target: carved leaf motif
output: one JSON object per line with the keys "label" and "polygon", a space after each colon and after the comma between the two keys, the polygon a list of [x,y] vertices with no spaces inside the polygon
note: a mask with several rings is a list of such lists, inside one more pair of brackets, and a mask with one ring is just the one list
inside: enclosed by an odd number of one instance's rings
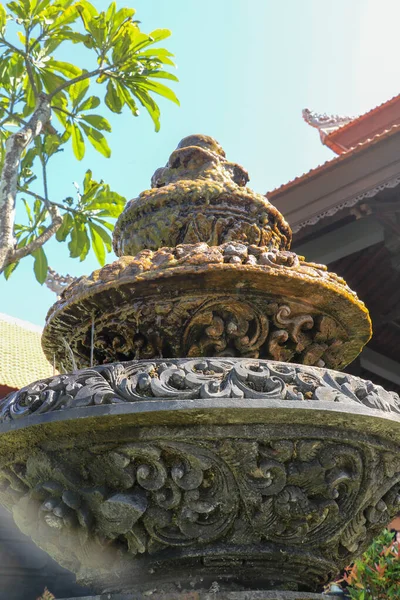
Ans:
{"label": "carved leaf motif", "polygon": [[100,511],[104,518],[102,522],[101,530],[105,535],[117,537],[118,535],[127,533],[131,531],[133,526],[146,511],[148,504],[147,498],[143,490],[138,489],[130,493],[117,493],[112,495],[100,505]]}
{"label": "carved leaf motif", "polygon": [[242,361],[238,364],[235,364],[231,374],[232,380],[237,387],[241,390],[246,397],[253,398],[282,398],[285,396],[286,388],[285,384],[281,378],[276,376],[271,376],[267,366],[256,361]]}
{"label": "carved leaf motif", "polygon": [[[304,366],[251,359],[226,358],[137,361],[101,366],[71,374],[58,376],[34,384],[11,394],[0,402],[0,423],[46,412],[106,404],[114,404],[156,399],[190,399],[235,398],[317,401],[327,402],[356,403],[377,411],[400,413],[400,401],[399,396],[369,382],[347,374]],[[267,343],[272,352],[287,356],[294,352],[279,344],[279,336],[287,340],[288,333],[282,330],[272,332]]]}
{"label": "carved leaf motif", "polygon": [[244,303],[240,303],[227,299],[222,299],[218,302],[212,301],[204,304],[193,317],[186,328],[184,336],[184,347],[188,356],[204,356],[213,355],[233,356],[237,355],[258,356],[259,350],[268,335],[269,327],[268,318],[254,307]]}
{"label": "carved leaf motif", "polygon": [[268,353],[275,361],[289,362],[294,355],[295,351],[285,347],[285,345],[289,338],[288,332],[280,328],[279,330],[272,332],[269,337],[268,344]]}
{"label": "carved leaf motif", "polygon": [[[283,305],[279,307],[278,311],[274,317],[274,322],[277,327],[280,328],[284,327],[288,332],[291,339],[298,345],[304,346],[305,342],[302,337],[302,330],[308,330],[312,328],[314,324],[314,321],[311,315],[302,314],[296,315],[292,315],[292,311],[290,307],[286,305]],[[299,350],[303,349],[301,346]]]}

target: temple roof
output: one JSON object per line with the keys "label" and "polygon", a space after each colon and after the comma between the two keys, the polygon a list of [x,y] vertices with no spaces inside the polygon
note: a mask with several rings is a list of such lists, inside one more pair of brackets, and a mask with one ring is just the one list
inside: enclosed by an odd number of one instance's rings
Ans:
{"label": "temple roof", "polygon": [[53,368],[47,360],[41,348],[41,328],[28,322],[0,313],[0,396],[14,389],[23,387],[35,380],[45,378],[53,375]]}
{"label": "temple roof", "polygon": [[319,130],[321,140],[323,144],[327,146],[339,155],[350,152],[361,143],[365,143],[396,125],[400,125],[400,95],[398,95],[357,117],[343,117],[336,115],[319,114],[306,109],[302,112],[304,120],[311,126]]}
{"label": "temple roof", "polygon": [[275,196],[288,189],[301,184],[306,181],[320,174],[324,171],[347,159],[351,155],[361,152],[374,144],[398,132],[400,128],[400,121],[399,124],[393,124],[392,126],[377,133],[371,137],[364,140],[358,143],[353,147],[348,150],[321,164],[300,175],[289,181],[270,191],[266,194],[269,200],[274,203],[275,201]]}

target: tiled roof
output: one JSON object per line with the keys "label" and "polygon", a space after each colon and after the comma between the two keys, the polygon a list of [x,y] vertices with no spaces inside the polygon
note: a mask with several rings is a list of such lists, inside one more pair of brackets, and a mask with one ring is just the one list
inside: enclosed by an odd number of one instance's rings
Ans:
{"label": "tiled roof", "polygon": [[346,130],[354,126],[355,124],[373,116],[375,113],[380,112],[382,108],[386,108],[392,104],[400,99],[400,94],[399,94],[384,102],[365,113],[353,119],[347,123],[343,125],[341,125],[338,129],[333,131],[326,136],[327,138],[332,137],[336,137],[335,136],[340,128],[340,135]]}
{"label": "tiled roof", "polygon": [[47,360],[41,348],[41,328],[30,323],[0,313],[0,386],[7,386],[11,388],[20,388],[36,380],[48,377],[53,375],[53,368]]}
{"label": "tiled roof", "polygon": [[345,160],[351,155],[363,150],[367,147],[371,146],[385,138],[396,133],[400,129],[400,125],[395,124],[389,128],[377,134],[371,138],[366,139],[342,154],[335,157],[310,170],[307,172],[272,190],[265,195],[271,200],[276,195],[281,193],[294,186],[300,184],[316,175]]}

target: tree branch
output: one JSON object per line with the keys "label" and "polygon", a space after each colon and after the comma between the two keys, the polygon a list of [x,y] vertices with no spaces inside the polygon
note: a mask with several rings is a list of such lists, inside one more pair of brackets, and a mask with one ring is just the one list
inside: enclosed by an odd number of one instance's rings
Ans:
{"label": "tree branch", "polygon": [[42,196],[36,193],[29,190],[27,190],[22,187],[18,186],[18,191],[22,193],[30,196],[41,201],[49,208],[49,205],[54,206],[67,212],[70,212],[74,214],[81,214],[81,211],[75,209],[69,206],[66,206],[56,202],[52,201],[49,200],[47,204],[46,203],[46,199]]}
{"label": "tree branch", "polygon": [[25,59],[25,53],[21,50],[3,38],[0,39],[0,44],[2,44],[6,46],[12,50],[12,51],[17,53],[24,57]]}
{"label": "tree branch", "polygon": [[59,213],[57,207],[53,206],[48,209],[52,219],[51,224],[37,238],[26,245],[13,251],[13,253],[9,255],[5,266],[18,261],[41,247],[54,235],[62,224],[63,220]]}
{"label": "tree branch", "polygon": [[41,153],[42,174],[43,179],[44,195],[44,204],[50,212],[50,208],[51,204],[49,200],[48,193],[47,172],[46,167],[46,163],[43,157],[43,153]]}
{"label": "tree branch", "polygon": [[102,74],[106,72],[111,70],[117,66],[113,64],[106,67],[101,66],[94,70],[89,72],[85,72],[78,76],[65,82],[48,95],[50,100],[61,91],[80,81],[94,77]]}
{"label": "tree branch", "polygon": [[22,125],[27,126],[28,124],[29,123],[17,115],[10,111],[4,107],[2,107],[2,110],[7,113],[7,117],[2,120],[0,124],[2,127],[8,120],[13,119],[17,121]]}
{"label": "tree branch", "polygon": [[6,149],[3,168],[0,179],[0,273],[2,273],[6,265],[14,261],[7,258],[14,253],[14,232],[15,210],[19,167],[22,155],[34,138],[38,136],[49,121],[51,116],[51,111],[49,97],[42,93],[38,98],[35,110],[28,122],[27,125],[9,137],[6,142]]}

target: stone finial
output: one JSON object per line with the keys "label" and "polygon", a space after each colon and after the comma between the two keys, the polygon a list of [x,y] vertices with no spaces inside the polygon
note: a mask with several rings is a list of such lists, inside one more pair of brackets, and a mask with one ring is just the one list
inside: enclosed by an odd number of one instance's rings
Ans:
{"label": "stone finial", "polygon": [[152,188],[129,202],[117,222],[114,234],[114,250],[118,256],[133,255],[144,249],[157,250],[164,246],[174,247],[179,244],[204,242],[214,246],[227,242],[235,241],[284,250],[290,248],[291,230],[279,211],[263,196],[246,187],[249,180],[248,172],[238,164],[228,161],[220,144],[211,137],[197,134],[184,138],[172,153],[165,167],[158,168],[151,179]]}

